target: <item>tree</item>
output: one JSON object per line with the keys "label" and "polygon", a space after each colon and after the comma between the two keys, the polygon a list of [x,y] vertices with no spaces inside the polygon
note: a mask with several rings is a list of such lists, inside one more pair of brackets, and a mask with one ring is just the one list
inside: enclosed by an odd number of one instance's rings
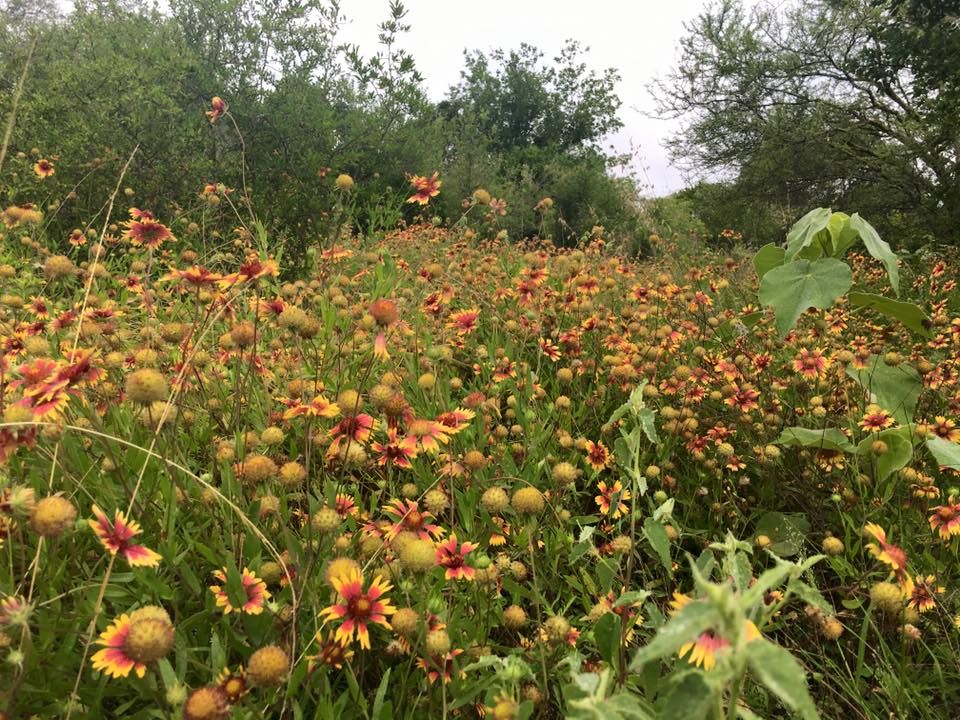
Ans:
{"label": "tree", "polygon": [[956,241],[960,224],[960,121],[960,28],[941,0],[818,0],[777,8],[763,3],[747,12],[739,0],[719,0],[687,26],[680,63],[670,76],[654,86],[661,114],[686,120],[685,128],[670,140],[671,153],[696,173],[733,176],[745,192],[764,196],[767,202],[800,209],[809,205],[863,203],[856,208],[877,218],[892,212],[908,212],[922,219],[927,234]]}

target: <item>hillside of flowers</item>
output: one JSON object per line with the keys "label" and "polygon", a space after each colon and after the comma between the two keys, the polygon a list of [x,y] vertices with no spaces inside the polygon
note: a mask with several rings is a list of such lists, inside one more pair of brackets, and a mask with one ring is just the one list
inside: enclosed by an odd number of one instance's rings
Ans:
{"label": "hillside of flowers", "polygon": [[[322,179],[341,197],[339,223],[301,256],[286,257],[244,189],[199,184],[192,206],[146,208],[121,180],[101,211],[65,237],[52,231],[60,206],[44,193],[58,163],[29,153],[13,160],[31,180],[3,210],[0,265],[0,717],[7,718],[618,718],[951,717],[960,680],[960,490],[960,311],[955,252],[886,258],[856,216],[825,215],[812,232],[790,237],[800,267],[850,273],[851,291],[828,303],[807,288],[790,320],[776,292],[789,285],[759,279],[794,272],[778,247],[758,254],[686,238],[651,238],[652,257],[631,259],[600,225],[570,248],[540,238],[511,238],[497,223],[511,209],[481,187],[464,200],[461,220],[433,221],[430,204],[445,190],[438,173],[411,175],[406,222],[383,232],[355,233],[346,208],[355,182],[345,174]],[[813,259],[814,245],[854,232],[864,239],[840,260]]]}

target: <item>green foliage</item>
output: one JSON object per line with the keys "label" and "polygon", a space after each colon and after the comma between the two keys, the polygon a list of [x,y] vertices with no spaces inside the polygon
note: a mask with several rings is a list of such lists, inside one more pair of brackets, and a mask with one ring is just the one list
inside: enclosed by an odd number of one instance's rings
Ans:
{"label": "green foliage", "polygon": [[726,226],[739,228],[760,242],[772,240],[797,208],[843,204],[861,208],[901,245],[919,245],[933,238],[956,243],[960,179],[948,148],[956,146],[960,128],[955,121],[960,101],[960,64],[956,61],[960,32],[951,3],[892,0],[824,0],[757,5],[735,0],[716,0],[687,25],[681,57],[673,73],[654,85],[661,115],[685,119],[685,126],[671,140],[672,154],[702,174],[725,172],[736,178],[719,190],[734,198],[735,205],[708,201],[710,214],[727,214]]}
{"label": "green foliage", "polygon": [[793,327],[804,312],[810,308],[828,308],[852,286],[852,274],[849,267],[841,261],[831,258],[821,258],[816,260],[797,260],[769,270],[762,276],[759,298],[762,304],[774,307],[776,323],[781,336],[786,335]]}
{"label": "green foliage", "polygon": [[880,356],[869,356],[863,369],[848,367],[847,374],[858,381],[870,400],[888,411],[903,425],[912,422],[922,387],[922,381],[916,370],[907,363],[896,366],[887,365]]}

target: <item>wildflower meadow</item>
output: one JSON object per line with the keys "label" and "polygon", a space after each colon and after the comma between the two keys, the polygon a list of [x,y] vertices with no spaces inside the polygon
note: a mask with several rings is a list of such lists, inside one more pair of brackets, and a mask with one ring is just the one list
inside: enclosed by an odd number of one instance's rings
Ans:
{"label": "wildflower meadow", "polygon": [[960,679],[960,303],[957,247],[931,244],[908,250],[886,241],[859,208],[802,207],[779,239],[762,246],[734,227],[715,236],[658,225],[641,242],[597,222],[560,236],[570,217],[550,193],[521,204],[479,179],[464,194],[451,188],[442,163],[405,167],[404,186],[370,193],[348,167],[324,166],[311,180],[326,205],[309,227],[280,229],[247,174],[249,145],[238,102],[226,92],[208,97],[188,121],[196,135],[219,133],[232,140],[233,180],[186,177],[191,193],[163,200],[131,179],[145,149],[138,143],[90,158],[4,142],[0,179],[0,718],[267,719],[576,718],[593,719],[953,718]]}

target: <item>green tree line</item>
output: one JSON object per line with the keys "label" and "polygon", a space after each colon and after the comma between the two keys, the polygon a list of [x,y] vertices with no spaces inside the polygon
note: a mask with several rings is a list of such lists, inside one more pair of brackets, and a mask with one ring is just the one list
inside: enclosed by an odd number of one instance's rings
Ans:
{"label": "green tree line", "polygon": [[[263,221],[292,248],[302,250],[339,219],[346,204],[356,232],[411,219],[416,209],[405,204],[408,174],[440,172],[444,188],[431,212],[454,221],[465,211],[461,203],[479,186],[506,202],[509,212],[497,223],[516,237],[541,233],[569,243],[601,223],[611,232],[642,234],[633,181],[612,172],[626,161],[604,150],[603,138],[620,127],[616,70],[595,71],[587,64],[587,49],[569,40],[555,59],[526,44],[516,49],[466,53],[461,79],[439,103],[427,98],[420,69],[403,45],[407,11],[398,0],[385,1],[378,46],[371,50],[343,44],[338,37],[346,16],[339,0],[170,0],[162,10],[144,0],[77,0],[67,12],[56,1],[8,0],[0,4],[0,117],[9,119],[19,77],[27,69],[2,179],[7,202],[37,201],[31,166],[37,154],[56,159],[57,174],[42,186],[48,207],[57,209],[53,228],[64,233],[98,213],[130,151],[139,148],[125,179],[139,207],[186,212],[198,203],[204,183],[220,183],[249,194]],[[227,102],[230,117],[213,125],[205,116],[215,96]],[[349,199],[335,187],[334,178],[344,172],[355,180]],[[544,196],[554,201],[548,214],[533,209]],[[222,208],[220,218],[229,225],[229,208]]]}
{"label": "green tree line", "polygon": [[810,207],[825,206],[853,210],[875,219],[881,233],[898,244],[915,246],[933,241],[956,244],[960,237],[960,5],[954,0],[817,0],[745,3],[740,0],[715,0],[687,28],[677,68],[653,87],[663,116],[683,119],[683,128],[669,141],[673,157],[701,177],[711,178],[680,193],[712,230],[733,226],[758,241],[781,240],[786,228]]}

